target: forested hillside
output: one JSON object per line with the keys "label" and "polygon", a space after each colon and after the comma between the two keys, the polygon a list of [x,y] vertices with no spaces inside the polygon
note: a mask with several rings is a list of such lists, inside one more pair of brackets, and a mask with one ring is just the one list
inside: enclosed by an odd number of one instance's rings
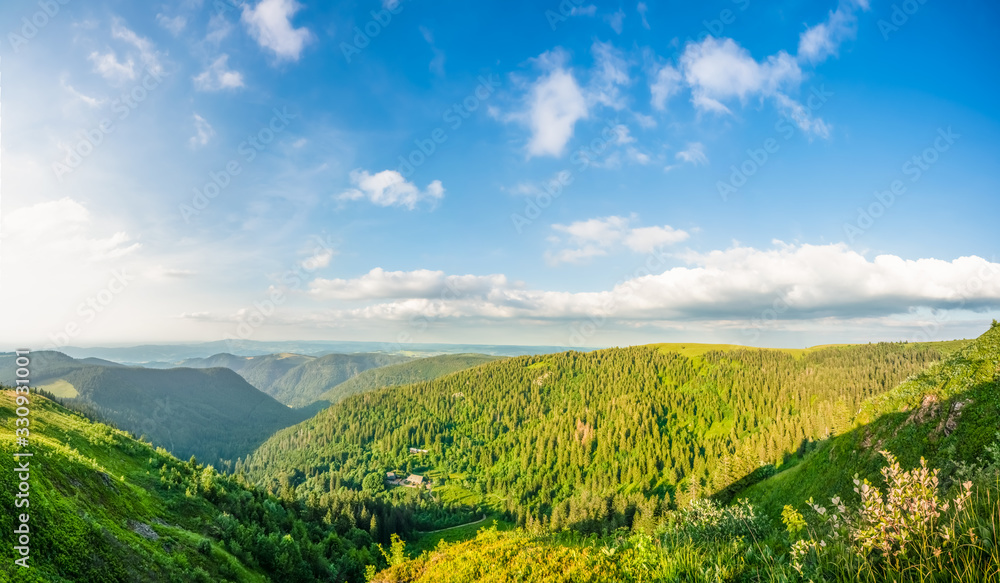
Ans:
{"label": "forested hillside", "polygon": [[[382,561],[365,524],[363,530],[354,526],[377,505],[366,506],[361,496],[346,493],[322,510],[268,495],[237,478],[228,477],[195,462],[182,462],[164,451],[133,439],[124,432],[88,420],[38,395],[30,396],[30,444],[17,450],[31,452],[30,469],[28,505],[15,508],[12,493],[17,491],[13,434],[15,417],[12,391],[0,390],[0,426],[7,437],[0,441],[0,486],[6,494],[0,498],[1,580],[31,583],[123,582],[172,583],[363,581],[365,566]],[[30,569],[15,566],[12,539],[15,517],[30,514]]]}
{"label": "forested hillside", "polygon": [[[409,466],[440,474],[446,483],[462,487],[527,525],[537,521],[554,528],[568,526],[584,532],[655,519],[666,507],[682,505],[693,498],[737,489],[767,476],[779,464],[812,448],[810,444],[851,427],[860,404],[943,358],[935,345],[877,344],[819,349],[802,355],[773,350],[716,351],[690,357],[652,346],[514,358],[485,365],[430,382],[386,389],[354,396],[299,425],[279,432],[240,466],[256,482],[275,488],[282,482],[302,496],[323,493],[344,485],[357,488],[365,474]],[[425,456],[409,456],[410,446],[429,450]]]}
{"label": "forested hillside", "polygon": [[433,551],[408,558],[403,541],[395,543],[390,567],[373,578],[374,583],[442,583],[523,581],[527,583],[674,581],[705,583],[757,581],[799,581],[924,583],[934,581],[977,583],[1000,582],[1000,425],[1000,324],[995,322],[986,334],[942,362],[889,390],[866,399],[846,432],[822,441],[816,449],[775,474],[737,493],[745,497],[725,507],[711,500],[697,500],[666,512],[655,521],[636,521],[631,528],[585,536],[570,530],[552,534],[538,525],[508,533],[485,528],[472,540],[439,546]]}
{"label": "forested hillside", "polygon": [[[198,370],[187,368],[161,370],[132,367],[98,365],[76,360],[57,352],[32,353],[32,378],[36,386],[49,392],[74,408],[85,411],[137,436],[143,436],[185,460],[191,456],[221,467],[221,460],[234,461],[252,451],[277,430],[307,419],[307,412],[292,410],[252,386],[231,370],[224,368]],[[0,354],[0,383],[13,386],[13,356]]]}
{"label": "forested hillside", "polygon": [[321,395],[320,400],[336,403],[348,396],[384,387],[403,385],[432,380],[448,374],[490,362],[500,357],[476,354],[457,354],[455,355],[445,355],[423,358],[412,361],[368,370],[338,385]]}
{"label": "forested hillside", "polygon": [[299,408],[306,407],[321,399],[323,393],[366,370],[410,361],[410,357],[376,353],[348,354],[330,354],[318,357],[286,353],[244,357],[223,353],[206,358],[190,359],[178,362],[176,366],[198,368],[224,367],[233,370],[257,388],[290,407]]}
{"label": "forested hillside", "polygon": [[978,339],[943,362],[887,391],[867,399],[860,407],[854,423],[844,432],[825,442],[799,464],[741,493],[771,511],[779,511],[788,500],[827,499],[853,489],[854,474],[874,481],[885,463],[880,451],[889,450],[905,465],[917,466],[924,457],[930,466],[941,469],[940,480],[942,487],[966,480],[976,467],[989,460],[987,447],[1000,439],[1000,326],[995,325]]}

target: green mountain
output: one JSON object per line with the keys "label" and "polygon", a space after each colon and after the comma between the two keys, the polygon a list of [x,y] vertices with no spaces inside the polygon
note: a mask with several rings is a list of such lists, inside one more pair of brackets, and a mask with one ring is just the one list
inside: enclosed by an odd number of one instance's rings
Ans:
{"label": "green mountain", "polygon": [[[290,409],[252,386],[231,370],[224,368],[198,370],[187,368],[160,370],[135,367],[109,366],[76,360],[57,352],[38,352],[31,355],[33,385],[63,400],[66,404],[112,422],[119,428],[147,438],[182,458],[193,456],[217,465],[223,460],[234,460],[252,451],[275,431],[306,419],[306,413]],[[0,354],[0,384],[14,385],[14,356]]]}
{"label": "green mountain", "polygon": [[[585,537],[573,531],[551,534],[537,528],[504,532],[486,528],[470,540],[438,545],[433,551],[408,558],[402,540],[394,544],[391,566],[372,579],[374,583],[439,583],[524,581],[530,583],[668,581],[715,582],[769,581],[960,582],[1000,582],[1000,424],[1000,324],[995,323],[982,337],[891,389],[864,399],[849,426],[786,463],[777,473],[729,494],[748,497],[725,508],[707,500],[664,513],[657,522],[635,522],[630,530]],[[894,466],[881,451],[891,452]]]}
{"label": "green mountain", "polygon": [[[877,344],[794,351],[745,349],[696,351],[685,356],[670,346],[650,346],[520,357],[497,361],[431,381],[373,391],[351,397],[297,426],[278,432],[240,465],[254,481],[276,489],[280,480],[288,480],[302,496],[327,492],[333,485],[357,483],[366,473],[399,469],[418,470],[434,480],[441,498],[486,506],[516,518],[520,524],[540,523],[556,529],[564,526],[585,532],[630,525],[698,497],[745,487],[814,447],[817,442],[850,428],[862,401],[887,391],[939,359],[956,344]],[[427,454],[410,456],[409,448],[427,449]]]}
{"label": "green mountain", "polygon": [[891,390],[874,396],[862,403],[852,424],[833,438],[823,442],[799,463],[740,493],[772,512],[779,512],[784,504],[799,503],[811,497],[822,501],[852,491],[854,474],[875,482],[885,461],[879,451],[891,451],[904,466],[917,466],[924,457],[930,466],[941,469],[940,481],[945,486],[963,478],[993,442],[997,441],[1000,430],[1000,326],[995,325],[975,341],[951,355],[947,360],[913,376]]}
{"label": "green mountain", "polygon": [[406,362],[412,359],[403,356],[377,353],[347,354],[330,354],[318,357],[285,353],[246,357],[223,353],[206,358],[190,359],[178,362],[176,366],[199,368],[224,367],[233,370],[254,386],[288,406],[299,408],[309,406],[322,398],[323,393],[367,370]]}
{"label": "green mountain", "polygon": [[[328,502],[326,511],[272,496],[253,488],[241,479],[218,474],[210,467],[182,461],[105,424],[95,423],[43,397],[30,395],[28,447],[15,447],[12,436],[17,418],[13,391],[0,392],[0,422],[5,438],[0,441],[0,525],[0,580],[33,583],[109,582],[178,583],[349,581],[364,581],[364,567],[381,559],[365,524],[364,530],[355,527],[378,509],[368,500],[348,494]],[[21,556],[11,533],[21,528],[21,515],[27,515],[28,569],[13,564]],[[15,469],[27,460],[26,489]],[[14,492],[27,492],[26,501],[15,507]],[[14,452],[30,452],[32,457],[14,458]]]}
{"label": "green mountain", "polygon": [[448,374],[497,360],[499,357],[477,354],[458,354],[454,355],[445,355],[423,358],[412,361],[368,370],[334,387],[321,395],[320,400],[332,403],[336,403],[348,396],[386,387],[403,385],[432,380]]}

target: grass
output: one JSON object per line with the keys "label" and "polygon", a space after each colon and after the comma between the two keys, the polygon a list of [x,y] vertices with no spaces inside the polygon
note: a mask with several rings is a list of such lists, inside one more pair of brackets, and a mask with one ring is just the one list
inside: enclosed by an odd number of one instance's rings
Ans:
{"label": "grass", "polygon": [[[819,345],[806,348],[766,348],[729,344],[691,343],[659,343],[650,345],[664,353],[677,353],[689,358],[696,358],[713,351],[721,351],[725,352],[740,350],[774,350],[781,351],[799,358],[811,353],[831,348],[850,347],[854,344],[833,344]],[[962,339],[936,342],[914,343],[914,346],[925,346],[935,348],[944,354],[948,355],[968,345],[972,340]]]}
{"label": "grass", "polygon": [[488,513],[485,520],[472,524],[462,525],[437,532],[424,534],[415,536],[412,541],[407,541],[407,552],[412,557],[416,557],[425,551],[432,551],[442,543],[453,544],[476,538],[478,532],[486,528],[495,528],[499,531],[508,531],[514,529],[516,525],[493,513]]}
{"label": "grass", "polygon": [[37,389],[43,390],[52,394],[59,398],[64,398],[68,399],[77,397],[79,393],[75,387],[69,382],[63,379],[59,379],[51,383],[37,387]]}

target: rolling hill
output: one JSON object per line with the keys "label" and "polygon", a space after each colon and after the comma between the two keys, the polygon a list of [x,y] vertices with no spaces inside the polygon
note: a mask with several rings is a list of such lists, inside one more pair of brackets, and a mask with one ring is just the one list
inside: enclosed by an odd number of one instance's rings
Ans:
{"label": "rolling hill", "polygon": [[370,369],[406,362],[412,359],[403,356],[374,353],[350,354],[330,354],[318,357],[286,353],[252,356],[239,356],[223,353],[206,358],[190,359],[178,362],[173,366],[197,368],[225,367],[237,373],[254,386],[288,406],[298,408],[307,407],[320,400],[323,393],[361,373]]}
{"label": "rolling hill", "polygon": [[[367,473],[407,467],[434,476],[443,495],[481,503],[517,518],[520,523],[539,522],[558,529],[563,526],[586,532],[632,523],[637,515],[651,516],[698,497],[742,488],[811,449],[815,443],[852,427],[859,405],[945,357],[934,345],[897,343],[824,348],[795,355],[779,350],[740,349],[689,356],[651,346],[521,357],[492,362],[432,381],[378,390],[351,397],[303,423],[277,433],[240,465],[254,481],[273,488],[285,478],[303,495],[327,491],[332,483],[351,484]],[[429,450],[425,456],[410,456],[410,447]]]}
{"label": "rolling hill", "polygon": [[[43,397],[30,396],[30,445],[15,451],[30,452],[30,470],[27,504],[15,508],[13,495],[0,496],[0,529],[2,533],[0,580],[33,583],[117,582],[172,583],[363,581],[365,566],[379,564],[381,558],[367,531],[354,527],[369,510],[363,500],[343,500],[332,521],[324,521],[322,512],[291,501],[282,500],[248,486],[244,481],[216,473],[212,468],[176,459],[161,448],[154,448],[104,424],[95,423]],[[13,391],[0,390],[0,422],[6,437],[0,441],[0,487],[9,494],[19,490],[12,435],[16,417]],[[14,565],[16,553],[11,537],[22,513],[29,515],[29,569]]]}
{"label": "rolling hill", "polygon": [[500,357],[476,354],[459,354],[455,355],[445,355],[423,358],[412,361],[368,370],[334,387],[320,396],[320,400],[332,403],[336,403],[349,396],[385,387],[403,385],[432,380],[448,374],[496,360]]}
{"label": "rolling hill", "polygon": [[[397,541],[390,567],[372,578],[374,583],[438,583],[523,581],[529,583],[667,581],[717,582],[758,581],[896,581],[902,583],[937,581],[976,583],[1000,581],[1000,444],[1000,324],[994,323],[991,329],[972,343],[964,342],[944,360],[886,391],[867,397],[845,431],[820,441],[813,450],[735,494],[747,497],[726,508],[705,500],[664,514],[659,521],[635,523],[630,530],[585,537],[568,530],[552,534],[536,527],[506,532],[486,528],[473,539],[438,546],[435,550],[407,558],[403,541]],[[874,539],[887,541],[871,546]]]}
{"label": "rolling hill", "polygon": [[[143,436],[183,458],[193,456],[217,465],[223,460],[234,460],[250,452],[277,430],[301,421],[307,417],[306,412],[292,410],[252,386],[237,374],[226,368],[197,369],[183,368],[162,370],[119,366],[109,366],[76,360],[57,352],[32,353],[32,379],[35,386],[65,400],[67,404],[107,420],[124,430]],[[0,383],[10,386],[14,383],[13,355],[0,355]]]}

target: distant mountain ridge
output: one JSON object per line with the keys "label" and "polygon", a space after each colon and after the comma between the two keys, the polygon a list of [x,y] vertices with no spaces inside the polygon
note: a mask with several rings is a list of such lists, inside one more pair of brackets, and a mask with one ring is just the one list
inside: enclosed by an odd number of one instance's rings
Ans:
{"label": "distant mountain ridge", "polygon": [[58,350],[74,358],[96,357],[124,364],[169,367],[182,360],[198,358],[206,358],[222,353],[256,356],[285,353],[291,353],[309,356],[321,356],[332,353],[374,353],[401,354],[413,356],[430,356],[444,354],[478,353],[499,356],[513,356],[551,353],[565,351],[566,346],[495,345],[428,343],[399,344],[395,343],[342,341],[284,341],[270,342],[233,340],[183,344],[167,344],[114,347],[59,347]]}
{"label": "distant mountain ridge", "polygon": [[348,380],[335,386],[321,395],[319,400],[331,403],[336,403],[349,396],[385,387],[404,385],[435,379],[448,374],[497,360],[502,357],[478,354],[458,354],[456,355],[442,355],[418,359],[411,361],[367,370]]}
{"label": "distant mountain ridge", "polygon": [[308,407],[320,399],[323,393],[359,374],[370,369],[407,362],[413,359],[404,356],[375,353],[347,354],[330,354],[318,357],[287,353],[252,356],[240,356],[224,353],[205,358],[189,359],[176,363],[176,367],[204,368],[224,367],[236,372],[254,386],[288,406],[297,408]]}
{"label": "distant mountain ridge", "polygon": [[[256,388],[230,369],[220,367],[204,369],[182,368],[163,370],[99,364],[84,360],[77,360],[58,352],[43,351],[30,354],[32,386],[50,391],[74,407],[91,412],[138,436],[143,435],[182,458],[193,456],[214,464],[243,457],[277,430],[304,420],[309,413],[290,409]],[[14,383],[13,355],[3,353],[0,357],[0,383],[11,387]]]}

